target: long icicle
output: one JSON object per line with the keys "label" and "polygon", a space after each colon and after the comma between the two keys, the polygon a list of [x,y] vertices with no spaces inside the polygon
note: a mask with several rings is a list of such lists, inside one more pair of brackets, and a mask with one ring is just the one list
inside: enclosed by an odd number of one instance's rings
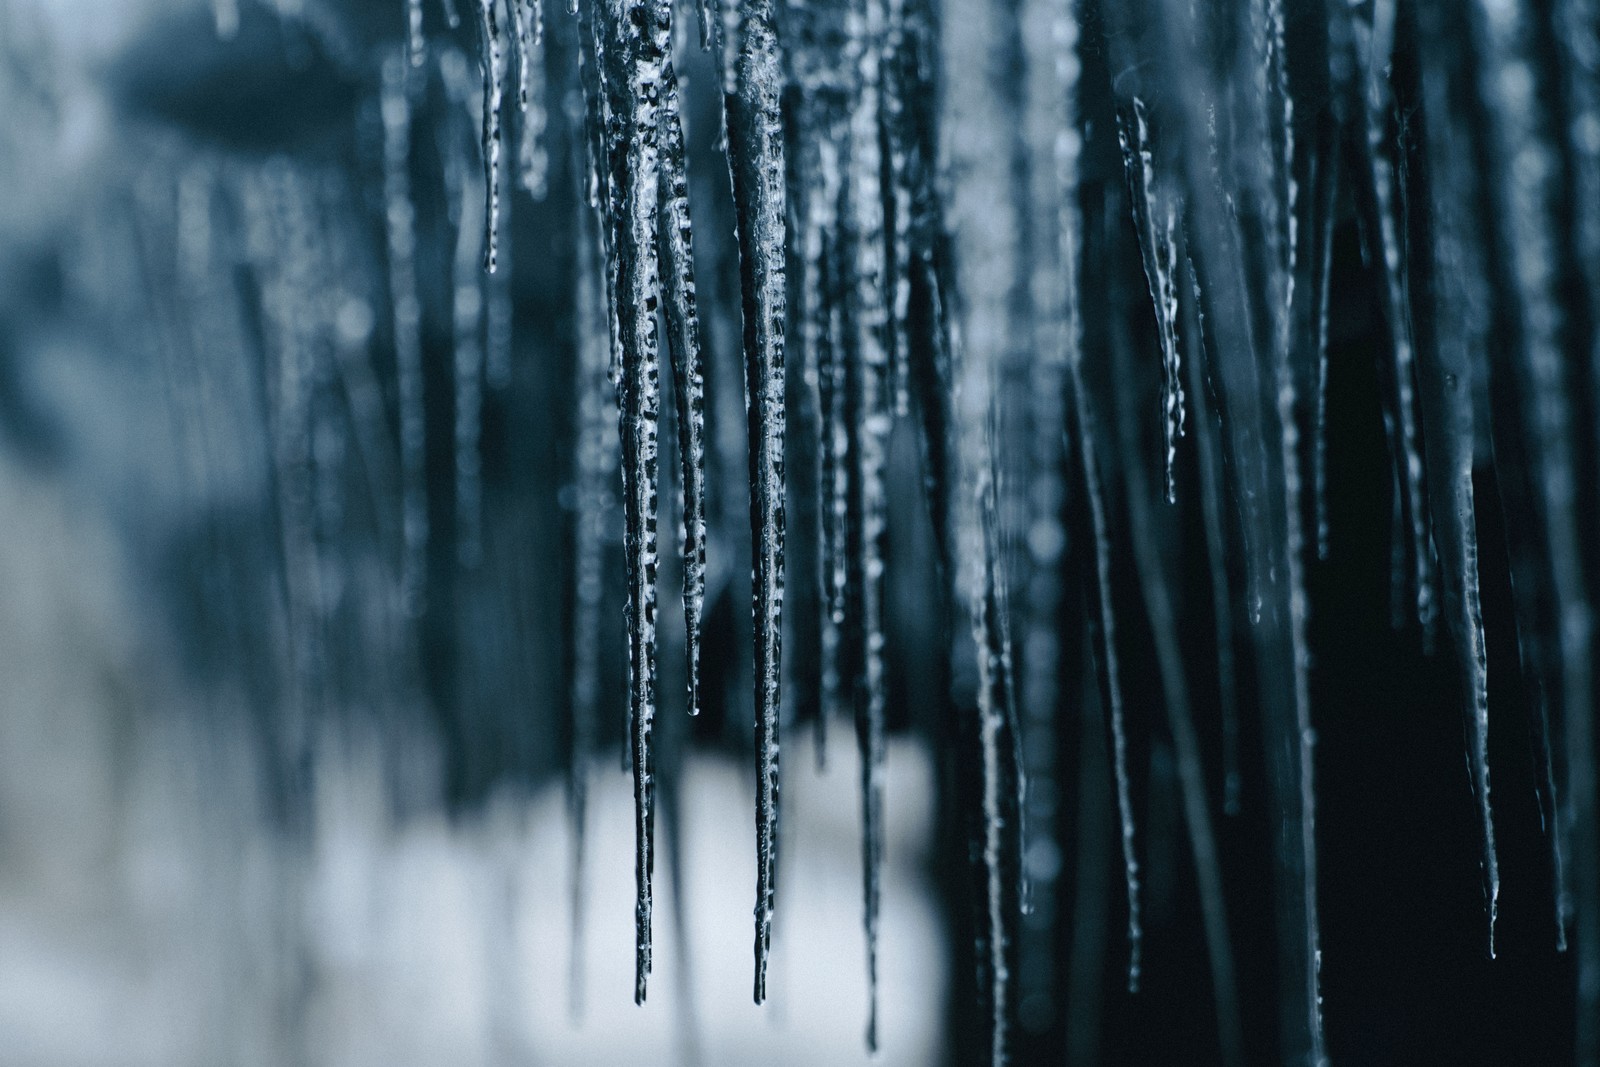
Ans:
{"label": "long icicle", "polygon": [[1417,425],[1415,390],[1415,360],[1410,332],[1410,315],[1402,271],[1401,238],[1394,203],[1394,154],[1386,131],[1393,100],[1386,73],[1393,52],[1395,0],[1376,0],[1364,50],[1366,158],[1367,173],[1362,176],[1371,184],[1384,277],[1385,318],[1388,323],[1395,380],[1402,486],[1410,536],[1417,616],[1426,629],[1433,619],[1431,559],[1424,508],[1424,470]]}
{"label": "long icicle", "polygon": [[881,890],[885,689],[883,611],[887,517],[884,477],[890,427],[891,367],[886,341],[887,325],[883,166],[880,117],[881,53],[878,44],[883,32],[883,0],[853,0],[846,17],[851,65],[859,71],[849,123],[848,213],[851,251],[848,305],[851,326],[847,405],[852,468],[850,480],[853,573],[859,616],[854,631],[860,646],[852,651],[858,668],[854,699],[861,786],[861,847],[863,886],[863,916],[868,972],[867,1047],[875,1052],[878,1042],[878,933]]}
{"label": "long icicle", "polygon": [[1557,258],[1552,216],[1559,187],[1557,163],[1549,149],[1548,119],[1537,97],[1537,36],[1527,23],[1532,14],[1511,6],[1480,0],[1476,7],[1480,41],[1480,92],[1489,113],[1497,157],[1508,165],[1494,180],[1496,215],[1510,259],[1505,271],[1514,288],[1519,344],[1518,385],[1540,493],[1538,502],[1550,573],[1549,595],[1559,644],[1560,691],[1567,769],[1565,821],[1574,847],[1572,855],[1577,983],[1577,1062],[1583,1067],[1600,1063],[1600,863],[1593,845],[1596,816],[1596,785],[1593,746],[1592,606],[1587,600],[1580,519],[1577,508],[1567,365],[1562,346],[1563,315],[1558,300]]}
{"label": "long icicle", "polygon": [[1155,313],[1163,362],[1163,403],[1165,446],[1165,497],[1168,503],[1176,503],[1176,472],[1177,438],[1183,433],[1184,399],[1177,334],[1178,296],[1176,281],[1176,206],[1169,193],[1157,192],[1146,109],[1143,100],[1136,96],[1131,100],[1132,123],[1118,113],[1118,136],[1130,191],[1130,201],[1149,293]]}
{"label": "long icicle", "polygon": [[1127,904],[1128,990],[1138,990],[1142,966],[1141,886],[1135,839],[1136,830],[1127,753],[1127,737],[1111,584],[1111,549],[1099,464],[1084,399],[1081,289],[1077,279],[1083,248],[1083,216],[1079,203],[1078,168],[1083,139],[1079,126],[1077,98],[1081,62],[1078,55],[1079,30],[1074,0],[1062,0],[1057,29],[1061,58],[1058,67],[1067,104],[1066,123],[1057,151],[1060,256],[1067,300],[1066,360],[1076,447],[1090,509],[1093,544],[1094,580],[1091,597],[1096,610],[1100,684],[1111,729],[1113,773]]}
{"label": "long icicle", "polygon": [[666,39],[647,0],[626,0],[608,5],[612,36],[621,43],[620,63],[624,73],[623,170],[617,181],[622,210],[616,222],[617,308],[622,365],[619,390],[628,584],[630,743],[635,805],[636,952],[635,1001],[642,1004],[651,967],[652,891],[655,781],[652,745],[656,679],[656,612],[659,373],[656,310],[660,295],[657,240],[659,193],[658,105]]}
{"label": "long icicle", "polygon": [[[1155,647],[1167,721],[1177,759],[1183,811],[1200,891],[1202,917],[1213,986],[1213,997],[1222,1062],[1229,1067],[1238,1067],[1243,1061],[1243,1039],[1222,876],[1222,867],[1206,793],[1200,746],[1192,715],[1171,591],[1173,585],[1150,502],[1155,499],[1139,461],[1137,402],[1127,376],[1117,374],[1119,447],[1128,459],[1122,466],[1138,581]],[[1125,362],[1133,357],[1123,314],[1112,315],[1113,349]]]}
{"label": "long icicle", "polygon": [[737,222],[743,316],[751,492],[757,789],[756,814],[757,858],[754,1001],[764,1002],[775,893],[779,771],[779,717],[781,694],[781,618],[783,593],[784,489],[783,456],[785,429],[784,395],[785,235],[784,158],[779,104],[782,76],[772,0],[744,0],[739,9],[739,40],[731,93],[725,92],[728,152]]}
{"label": "long icicle", "polygon": [[698,715],[701,705],[699,674],[706,563],[705,452],[704,375],[694,269],[687,168],[678,81],[671,55],[671,0],[650,0],[654,12],[652,23],[668,48],[662,67],[659,119],[661,194],[659,259],[677,419],[682,505],[682,572],[689,715]]}

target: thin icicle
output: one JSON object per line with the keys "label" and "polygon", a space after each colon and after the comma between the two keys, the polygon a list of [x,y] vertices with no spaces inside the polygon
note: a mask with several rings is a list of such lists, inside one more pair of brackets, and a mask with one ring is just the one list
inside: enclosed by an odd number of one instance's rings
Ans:
{"label": "thin icicle", "polygon": [[1187,320],[1188,374],[1195,411],[1194,415],[1201,482],[1200,495],[1205,532],[1217,649],[1218,688],[1221,711],[1221,757],[1223,780],[1223,811],[1230,816],[1240,812],[1242,784],[1239,763],[1239,703],[1234,644],[1234,619],[1228,573],[1223,470],[1216,414],[1211,410],[1201,357],[1204,350],[1206,329],[1203,296],[1196,267],[1186,251],[1185,266],[1191,282],[1192,316]]}
{"label": "thin icicle", "polygon": [[1105,498],[1089,413],[1083,401],[1084,386],[1075,366],[1072,389],[1075,403],[1076,440],[1084,469],[1085,488],[1090,506],[1094,542],[1095,600],[1098,619],[1100,670],[1111,725],[1113,766],[1128,909],[1127,935],[1129,944],[1128,990],[1137,993],[1142,972],[1142,936],[1140,874],[1135,838],[1136,829],[1128,760],[1128,744],[1120,669],[1116,643],[1115,613],[1112,604],[1111,558],[1112,550]]}
{"label": "thin icicle", "polygon": [[[1154,499],[1139,463],[1123,463],[1133,549],[1138,577],[1155,646],[1167,720],[1177,760],[1184,816],[1200,890],[1202,916],[1213,986],[1213,993],[1222,1063],[1237,1067],[1243,1062],[1243,1039],[1220,859],[1206,793],[1200,746],[1191,712],[1178,629],[1170,592],[1174,584],[1167,561],[1169,553],[1157,537],[1158,527],[1149,502]],[[1139,444],[1135,433],[1137,404],[1125,379],[1118,379],[1120,446],[1127,454],[1138,454]],[[1124,359],[1132,358],[1125,332],[1112,325]]]}
{"label": "thin icicle", "polygon": [[1491,120],[1495,157],[1506,167],[1493,178],[1496,218],[1510,261],[1505,274],[1514,287],[1519,345],[1517,372],[1550,575],[1548,591],[1558,649],[1566,763],[1567,829],[1576,846],[1572,851],[1577,983],[1577,1061],[1583,1067],[1600,1063],[1600,858],[1593,847],[1596,819],[1596,785],[1593,743],[1592,607],[1587,599],[1582,520],[1578,513],[1568,363],[1563,347],[1564,316],[1559,299],[1560,279],[1554,218],[1561,186],[1555,143],[1540,96],[1540,39],[1526,10],[1494,0],[1478,0],[1482,50],[1479,91]]}
{"label": "thin icicle", "polygon": [[1415,363],[1410,327],[1410,312],[1402,269],[1401,235],[1394,205],[1395,167],[1387,127],[1393,104],[1387,73],[1394,45],[1395,0],[1376,0],[1364,50],[1365,89],[1366,179],[1372,186],[1385,285],[1385,315],[1389,329],[1396,389],[1396,409],[1401,481],[1409,533],[1417,616],[1425,628],[1431,625],[1434,611],[1431,554],[1425,520],[1423,460],[1417,424],[1415,389]]}
{"label": "thin icicle", "polygon": [[1418,359],[1418,381],[1427,454],[1432,526],[1440,558],[1444,610],[1455,642],[1466,713],[1469,765],[1481,824],[1489,957],[1494,958],[1500,876],[1490,795],[1488,658],[1481,601],[1473,467],[1476,445],[1473,404],[1475,367],[1483,367],[1489,339],[1488,302],[1482,286],[1481,238],[1475,245],[1465,232],[1462,214],[1470,205],[1452,200],[1471,186],[1469,158],[1443,124],[1449,107],[1437,76],[1424,75],[1424,92],[1433,121],[1427,123],[1433,195],[1426,203],[1432,227],[1432,345]]}
{"label": "thin icicle", "polygon": [[1165,441],[1165,498],[1170,503],[1176,503],[1176,474],[1177,438],[1183,434],[1184,400],[1177,332],[1178,298],[1176,279],[1177,205],[1169,192],[1157,192],[1145,103],[1135,95],[1130,106],[1135,120],[1131,126],[1119,114],[1118,135],[1131,192],[1131,201],[1149,292],[1156,316],[1163,361],[1163,406]]}
{"label": "thin icicle", "polygon": [[1006,581],[1000,547],[994,466],[983,457],[969,457],[980,461],[975,492],[982,544],[981,564],[973,569],[976,587],[971,590],[973,635],[978,655],[978,732],[982,763],[982,844],[990,1003],[989,1064],[1000,1067],[1009,1062],[1011,1025],[1016,1009],[1010,965],[1010,933],[1020,912],[1022,787],[1010,641],[1007,623]]}
{"label": "thin icicle", "polygon": [[880,109],[881,49],[884,15],[882,0],[855,0],[846,17],[848,51],[859,74],[850,115],[847,189],[850,260],[847,304],[852,328],[849,350],[848,435],[854,463],[850,481],[852,579],[859,616],[854,630],[861,646],[853,651],[859,671],[854,703],[861,774],[863,894],[863,916],[867,947],[869,1008],[866,1040],[869,1050],[877,1049],[878,939],[882,845],[882,775],[885,699],[883,611],[887,512],[884,477],[892,415],[890,354],[885,344],[888,321],[884,300],[886,236],[884,226]]}
{"label": "thin icicle", "polygon": [[636,1002],[643,1003],[651,965],[654,763],[652,744],[656,681],[657,513],[659,374],[656,310],[660,295],[658,236],[659,183],[658,110],[667,39],[648,0],[625,0],[610,6],[611,32],[620,40],[624,85],[623,166],[617,185],[620,211],[615,220],[616,308],[622,364],[618,392],[622,448],[628,582],[629,679],[629,719],[636,822]]}
{"label": "thin icicle", "polygon": [[908,323],[910,294],[912,203],[911,166],[906,94],[917,88],[908,75],[908,44],[906,0],[888,0],[879,69],[884,154],[885,202],[889,216],[887,231],[885,285],[888,320],[887,334],[892,375],[893,412],[896,417],[904,418],[910,413],[910,388]]}
{"label": "thin icicle", "polygon": [[1068,104],[1065,125],[1057,150],[1060,257],[1067,301],[1066,360],[1076,447],[1090,510],[1094,561],[1094,600],[1097,623],[1100,686],[1111,727],[1113,769],[1127,905],[1128,989],[1137,991],[1142,969],[1142,936],[1140,873],[1135,844],[1135,824],[1127,752],[1127,739],[1111,586],[1111,546],[1098,457],[1084,396],[1082,307],[1078,276],[1083,248],[1083,219],[1079,204],[1078,163],[1083,144],[1076,98],[1081,65],[1078,55],[1078,23],[1070,0],[1062,0],[1067,10],[1058,18],[1059,55],[1058,72]]}
{"label": "thin icicle", "polygon": [[[692,716],[700,712],[699,672],[706,561],[705,484],[706,480],[704,375],[697,305],[685,150],[678,81],[670,54],[663,57],[659,117],[661,202],[658,252],[677,417],[682,503],[683,600],[686,635],[688,710]],[[671,0],[651,0],[654,10],[652,25],[671,48]]]}
{"label": "thin icicle", "polygon": [[783,581],[784,501],[783,453],[785,432],[784,386],[785,256],[784,160],[780,106],[782,67],[774,25],[773,0],[747,0],[740,6],[737,61],[724,74],[727,145],[736,213],[742,296],[751,493],[757,788],[756,820],[757,854],[754,1001],[764,1002],[775,892]]}
{"label": "thin icicle", "polygon": [[410,187],[410,105],[406,90],[406,69],[403,59],[392,57],[384,63],[381,106],[384,135],[384,197],[399,414],[402,497],[402,538],[401,589],[404,612],[419,617],[424,607],[429,526],[427,495],[421,325],[422,308],[418,294],[415,254],[416,244],[416,214]]}
{"label": "thin icicle", "polygon": [[1327,467],[1327,399],[1329,304],[1334,228],[1338,192],[1338,166],[1332,152],[1318,160],[1321,193],[1319,204],[1321,224],[1316,253],[1314,296],[1316,303],[1314,326],[1316,333],[1316,350],[1313,459],[1313,484],[1317,559],[1327,561],[1330,551],[1330,526],[1328,508]]}
{"label": "thin icicle", "polygon": [[502,151],[502,111],[505,69],[505,41],[500,22],[500,0],[479,0],[483,79],[483,119],[481,145],[484,169],[485,191],[485,223],[486,233],[483,257],[484,269],[491,274],[497,270],[500,203],[500,159]]}

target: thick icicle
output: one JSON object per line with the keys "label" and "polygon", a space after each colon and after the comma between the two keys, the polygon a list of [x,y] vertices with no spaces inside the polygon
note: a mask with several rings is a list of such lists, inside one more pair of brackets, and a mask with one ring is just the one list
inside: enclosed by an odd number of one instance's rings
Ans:
{"label": "thick icicle", "polygon": [[784,411],[785,233],[784,167],[780,102],[782,72],[771,0],[746,0],[740,5],[737,61],[731,75],[733,91],[725,94],[728,151],[737,222],[743,314],[751,494],[757,786],[757,867],[754,999],[759,1004],[766,997],[766,971],[775,893],[784,535]]}
{"label": "thick icicle", "polygon": [[[696,295],[686,159],[678,82],[671,54],[663,54],[659,121],[661,199],[658,253],[676,410],[682,502],[682,571],[689,714],[696,715],[700,712],[699,672],[706,558],[704,373]],[[666,48],[671,49],[671,0],[650,0],[654,9],[652,24]]]}
{"label": "thick icicle", "polygon": [[620,141],[614,141],[610,155],[614,171],[615,314],[620,368],[617,388],[623,465],[629,661],[629,737],[635,801],[636,835],[635,875],[637,891],[635,1000],[642,1003],[651,966],[652,892],[655,781],[652,742],[655,707],[659,372],[656,312],[660,294],[658,240],[660,180],[659,157],[659,104],[667,39],[664,28],[657,25],[655,8],[645,0],[623,0],[606,4],[607,36],[621,52],[601,59],[620,71]]}
{"label": "thick icicle", "polygon": [[425,593],[429,523],[427,497],[421,323],[422,310],[418,292],[415,257],[416,241],[416,214],[410,187],[410,136],[411,114],[404,61],[396,56],[384,63],[381,107],[384,133],[384,196],[399,413],[402,496],[402,539],[401,586],[404,611],[416,617],[422,613]]}
{"label": "thick icicle", "polygon": [[485,187],[485,221],[486,235],[483,256],[484,269],[492,274],[497,266],[502,141],[502,112],[505,70],[505,38],[500,23],[500,0],[479,0],[483,79],[482,151]]}

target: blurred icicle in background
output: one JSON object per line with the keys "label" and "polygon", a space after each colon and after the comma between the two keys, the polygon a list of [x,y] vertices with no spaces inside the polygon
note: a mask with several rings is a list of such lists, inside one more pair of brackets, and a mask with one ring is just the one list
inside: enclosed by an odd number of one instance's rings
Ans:
{"label": "blurred icicle in background", "polygon": [[0,1061],[20,1064],[855,1063],[1560,1064],[1600,1067],[1600,840],[1596,830],[1592,605],[1600,587],[1600,9],[1587,0],[572,0],[131,0],[98,6],[0,0],[0,882]]}

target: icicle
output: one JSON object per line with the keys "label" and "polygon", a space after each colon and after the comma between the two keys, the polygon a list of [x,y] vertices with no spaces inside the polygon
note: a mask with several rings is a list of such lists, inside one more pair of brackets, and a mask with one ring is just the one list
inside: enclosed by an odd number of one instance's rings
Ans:
{"label": "icicle", "polygon": [[[671,56],[666,54],[662,68],[659,121],[661,192],[659,255],[677,418],[682,500],[683,598],[686,635],[688,710],[692,716],[700,712],[699,670],[706,559],[704,369],[700,343],[685,151],[678,82]],[[656,12],[652,22],[670,49],[671,0],[651,0]]]}
{"label": "icicle", "polygon": [[521,115],[517,170],[519,184],[536,200],[543,200],[547,194],[549,157],[544,138],[548,122],[546,96],[545,50],[543,26],[543,0],[510,0],[518,58],[518,104]]}
{"label": "icicle", "polygon": [[760,1004],[766,997],[766,971],[775,891],[783,573],[784,509],[783,505],[785,258],[784,162],[779,104],[782,74],[771,0],[745,0],[740,9],[737,62],[724,75],[728,151],[737,222],[743,312],[752,512],[755,717],[757,760],[757,871],[754,1000]]}
{"label": "icicle", "polygon": [[1519,336],[1518,384],[1539,504],[1549,572],[1548,595],[1558,646],[1567,779],[1567,828],[1577,847],[1572,850],[1577,982],[1577,1062],[1585,1067],[1600,1063],[1600,861],[1595,850],[1596,788],[1593,743],[1592,609],[1586,597],[1583,524],[1577,509],[1569,377],[1563,343],[1564,319],[1559,298],[1560,278],[1554,215],[1561,190],[1559,164],[1540,93],[1540,37],[1526,12],[1513,5],[1482,0],[1477,4],[1483,51],[1479,66],[1479,91],[1489,117],[1496,159],[1506,168],[1492,177],[1496,220],[1509,258],[1505,276],[1515,288],[1514,309]]}
{"label": "icicle", "polygon": [[616,303],[622,364],[618,390],[625,496],[629,650],[629,718],[636,821],[637,947],[635,1000],[642,1004],[651,967],[651,878],[653,869],[654,769],[652,742],[656,680],[656,609],[659,374],[656,311],[661,292],[658,263],[659,153],[659,102],[667,42],[666,28],[657,23],[658,11],[647,2],[624,0],[610,8],[612,34],[619,38],[625,81],[621,148],[625,156],[616,191],[621,207],[615,221]]}
{"label": "icicle", "polygon": [[[1173,583],[1167,563],[1171,550],[1157,540],[1157,524],[1148,502],[1153,498],[1140,463],[1123,463],[1131,536],[1139,582],[1155,646],[1167,720],[1177,760],[1184,816],[1200,890],[1202,916],[1210,965],[1222,1063],[1236,1067],[1243,1062],[1242,1034],[1220,861],[1207,799],[1200,747],[1192,718],[1176,619],[1170,593]],[[1138,455],[1139,445],[1136,433],[1138,402],[1125,376],[1117,376],[1119,443],[1125,454]],[[1121,364],[1132,358],[1123,315],[1112,315],[1114,355]]]}
{"label": "icicle", "polygon": [[[1098,617],[1100,672],[1111,725],[1113,766],[1128,909],[1127,935],[1129,944],[1128,990],[1137,993],[1142,969],[1142,928],[1140,898],[1140,875],[1135,843],[1135,823],[1127,750],[1128,746],[1112,596],[1111,569],[1111,545],[1106,505],[1089,413],[1083,401],[1084,387],[1076,366],[1071,389],[1075,400],[1076,441],[1080,453],[1093,530],[1096,586],[1094,598]],[[1074,364],[1080,358],[1073,352]]]}
{"label": "icicle", "polygon": [[483,158],[486,202],[485,213],[486,234],[483,261],[485,270],[493,274],[497,267],[500,196],[500,158],[502,150],[502,109],[505,71],[504,40],[500,24],[499,0],[479,0],[483,79],[483,120],[481,145]]}
{"label": "icicle", "polygon": [[[1290,360],[1292,285],[1286,276],[1296,260],[1293,214],[1293,152],[1285,122],[1291,117],[1285,83],[1269,86],[1279,49],[1275,13],[1258,3],[1250,7],[1255,36],[1234,59],[1256,73],[1246,93],[1229,97],[1247,136],[1239,147],[1217,136],[1217,97],[1193,7],[1183,0],[1166,0],[1162,59],[1184,141],[1177,156],[1188,169],[1186,219],[1203,276],[1220,404],[1225,413],[1226,457],[1239,502],[1254,649],[1268,758],[1270,801],[1277,814],[1277,919],[1283,1006],[1283,1058],[1315,1067],[1324,1065],[1316,873],[1312,730],[1310,720],[1301,498],[1295,409],[1297,388]],[[1246,178],[1238,199],[1220,179],[1229,172]],[[1263,338],[1253,320],[1273,329]],[[1257,157],[1263,142],[1275,150]],[[1255,210],[1237,210],[1241,198]]]}
{"label": "icicle", "polygon": [[411,616],[420,616],[424,604],[429,526],[427,499],[421,324],[422,309],[418,295],[415,258],[416,238],[416,214],[410,191],[410,112],[404,63],[397,57],[384,63],[381,106],[384,132],[384,195],[399,412],[403,526],[401,581],[403,608]]}
{"label": "icicle", "polygon": [[1320,159],[1318,177],[1322,191],[1319,199],[1321,224],[1315,263],[1316,280],[1313,296],[1316,302],[1314,325],[1316,332],[1316,352],[1313,460],[1314,497],[1317,559],[1326,561],[1329,557],[1330,541],[1326,472],[1329,297],[1332,262],[1333,235],[1337,203],[1338,165],[1332,151]]}
{"label": "icicle", "polygon": [[1432,526],[1440,558],[1444,609],[1457,649],[1467,723],[1469,764],[1482,829],[1484,890],[1488,915],[1488,953],[1493,959],[1500,878],[1491,803],[1488,755],[1488,662],[1479,584],[1476,502],[1472,478],[1476,441],[1473,406],[1474,365],[1483,366],[1489,339],[1488,306],[1477,249],[1464,231],[1463,211],[1470,211],[1470,200],[1453,201],[1472,186],[1472,164],[1445,123],[1450,108],[1438,76],[1423,75],[1430,120],[1427,126],[1433,196],[1425,200],[1432,231],[1432,342],[1417,361],[1421,413],[1426,440]]}
{"label": "icicle", "polygon": [[1410,332],[1410,313],[1401,263],[1401,237],[1393,203],[1395,177],[1392,150],[1386,130],[1393,102],[1386,75],[1393,47],[1395,0],[1375,0],[1372,25],[1365,41],[1365,113],[1367,172],[1364,177],[1372,187],[1385,284],[1385,315],[1389,328],[1396,388],[1396,411],[1401,476],[1409,533],[1418,620],[1427,628],[1433,616],[1431,558],[1424,511],[1423,461],[1416,422],[1415,363]]}
{"label": "icicle", "polygon": [[423,0],[407,0],[408,47],[411,66],[415,68],[423,65],[426,58],[426,42],[423,26]]}
{"label": "icicle", "polygon": [[460,18],[458,9],[456,5],[456,0],[441,0],[442,7],[448,27],[452,30],[458,29],[460,24]]}
{"label": "icicle", "polygon": [[1210,406],[1201,358],[1205,348],[1205,322],[1203,296],[1196,267],[1186,250],[1185,263],[1192,290],[1192,313],[1187,323],[1189,389],[1195,406],[1194,418],[1201,479],[1201,498],[1216,635],[1218,683],[1221,712],[1221,758],[1223,778],[1223,811],[1229,815],[1239,814],[1242,784],[1239,766],[1239,719],[1231,587],[1228,576],[1223,473],[1217,419]]}
{"label": "icicle", "polygon": [[977,498],[982,544],[982,562],[974,576],[972,624],[978,655],[978,729],[982,763],[982,832],[987,961],[990,984],[990,1064],[1001,1067],[1009,1061],[1011,1021],[1016,1011],[1009,961],[1009,936],[1020,910],[1022,869],[1020,847],[1023,786],[1020,776],[1020,752],[1012,682],[1011,650],[1007,624],[1006,581],[1000,547],[993,462],[979,458]]}
{"label": "icicle", "polygon": [[908,322],[910,294],[912,201],[911,166],[906,94],[916,89],[907,75],[908,51],[906,0],[888,0],[882,54],[879,60],[886,190],[885,202],[889,216],[885,277],[888,321],[887,333],[892,380],[893,413],[900,419],[910,414],[910,391]]}
{"label": "icicle", "polygon": [[858,608],[855,632],[861,646],[853,651],[859,668],[855,707],[862,796],[863,917],[867,944],[869,1009],[866,1039],[869,1050],[877,1049],[877,943],[882,853],[882,774],[885,696],[883,611],[887,510],[884,475],[891,421],[891,373],[886,345],[884,196],[880,117],[882,0],[856,0],[846,15],[849,64],[859,72],[850,112],[847,193],[850,261],[847,267],[847,307],[851,324],[846,405],[849,448],[854,464],[850,478],[851,582]]}
{"label": "icicle", "polygon": [[1097,450],[1085,400],[1082,372],[1083,342],[1081,291],[1077,278],[1083,249],[1083,218],[1078,202],[1078,162],[1083,143],[1076,99],[1081,66],[1078,54],[1078,27],[1071,0],[1061,0],[1066,10],[1058,19],[1059,50],[1058,73],[1068,103],[1065,126],[1057,146],[1057,168],[1060,254],[1067,303],[1066,360],[1076,449],[1091,517],[1094,567],[1093,603],[1096,619],[1099,678],[1104,707],[1111,724],[1113,774],[1127,904],[1128,990],[1138,990],[1142,964],[1142,935],[1140,876],[1135,844],[1135,826],[1127,752],[1127,739],[1111,586],[1111,546]]}
{"label": "icicle", "polygon": [[1130,188],[1133,213],[1151,300],[1155,310],[1163,360],[1165,448],[1165,492],[1168,503],[1176,503],[1176,474],[1177,438],[1183,434],[1184,400],[1177,333],[1178,301],[1176,282],[1176,247],[1177,207],[1170,194],[1158,195],[1145,105],[1137,95],[1132,99],[1133,128],[1119,114],[1118,135]]}

